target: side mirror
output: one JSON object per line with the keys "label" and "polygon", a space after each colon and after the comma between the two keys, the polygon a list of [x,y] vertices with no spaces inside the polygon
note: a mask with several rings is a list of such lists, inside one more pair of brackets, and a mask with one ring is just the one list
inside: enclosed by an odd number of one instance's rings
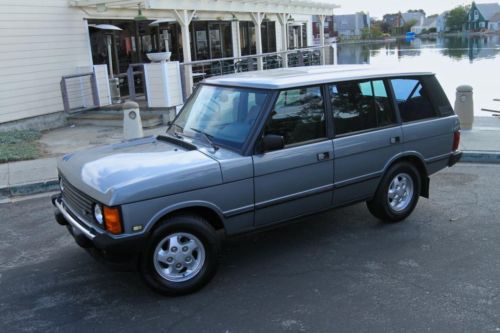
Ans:
{"label": "side mirror", "polygon": [[284,148],[284,140],[283,136],[271,134],[267,134],[269,135],[265,135],[262,139],[262,147],[265,153],[266,152],[278,150]]}

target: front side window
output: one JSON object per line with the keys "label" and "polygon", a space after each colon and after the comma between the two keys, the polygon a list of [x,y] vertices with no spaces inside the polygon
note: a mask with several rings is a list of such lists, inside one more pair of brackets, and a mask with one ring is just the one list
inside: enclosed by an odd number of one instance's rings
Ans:
{"label": "front side window", "polygon": [[380,80],[358,82],[356,81],[350,82],[342,82],[328,86],[334,121],[335,134],[340,135],[368,130],[391,125],[397,122],[384,82]]}
{"label": "front side window", "polygon": [[392,79],[391,82],[401,117],[403,122],[407,122],[425,119],[435,117],[436,114],[428,97],[420,79],[416,78]]}
{"label": "front side window", "polygon": [[291,145],[298,144],[313,140],[321,139],[326,137],[326,127],[324,105],[320,87],[307,87],[302,88],[281,91],[272,112],[272,115],[266,125],[265,134],[281,135],[284,139],[285,145]]}
{"label": "front side window", "polygon": [[258,116],[262,111],[269,94],[268,92],[248,89],[202,85],[195,93],[193,97],[186,103],[180,114],[169,129],[190,136],[196,136],[201,132],[205,134],[215,143],[237,149],[242,148]]}

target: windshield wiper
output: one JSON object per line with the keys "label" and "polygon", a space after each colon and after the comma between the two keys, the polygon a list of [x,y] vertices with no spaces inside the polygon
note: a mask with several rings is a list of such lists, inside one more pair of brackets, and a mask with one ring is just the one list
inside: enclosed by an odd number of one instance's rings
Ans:
{"label": "windshield wiper", "polygon": [[219,148],[218,146],[214,144],[213,139],[213,137],[205,132],[195,128],[189,128],[193,131],[202,135],[209,144],[213,147],[216,152]]}

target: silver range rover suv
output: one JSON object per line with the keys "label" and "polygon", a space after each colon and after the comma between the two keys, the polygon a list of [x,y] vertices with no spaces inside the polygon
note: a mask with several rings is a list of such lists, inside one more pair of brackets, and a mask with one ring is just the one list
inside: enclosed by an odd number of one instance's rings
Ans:
{"label": "silver range rover suv", "polygon": [[53,197],[58,223],[66,226],[79,245],[110,260],[123,259],[136,261],[146,283],[156,291],[169,295],[178,295],[195,291],[207,283],[215,273],[221,239],[270,226],[333,208],[364,201],[372,215],[384,222],[398,222],[408,217],[414,209],[420,196],[429,198],[429,177],[441,169],[452,166],[461,158],[458,149],[460,136],[459,121],[434,74],[426,72],[397,72],[361,66],[323,66],[251,72],[208,79],[201,83],[163,135],[132,140],[66,155],[58,163],[62,192]]}

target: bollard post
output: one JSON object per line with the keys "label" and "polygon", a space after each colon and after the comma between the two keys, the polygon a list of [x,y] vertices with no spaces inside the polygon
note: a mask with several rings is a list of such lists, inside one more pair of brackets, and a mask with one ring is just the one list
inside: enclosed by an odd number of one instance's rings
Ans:
{"label": "bollard post", "polygon": [[468,85],[464,85],[457,87],[456,94],[455,107],[455,111],[459,118],[460,122],[461,129],[468,130],[472,129],[474,119],[473,97],[473,88]]}
{"label": "bollard post", "polygon": [[124,111],[123,119],[124,139],[127,140],[136,138],[140,138],[144,136],[143,134],[141,118],[139,109],[139,105],[135,102],[131,101],[127,101],[123,106],[123,113]]}

